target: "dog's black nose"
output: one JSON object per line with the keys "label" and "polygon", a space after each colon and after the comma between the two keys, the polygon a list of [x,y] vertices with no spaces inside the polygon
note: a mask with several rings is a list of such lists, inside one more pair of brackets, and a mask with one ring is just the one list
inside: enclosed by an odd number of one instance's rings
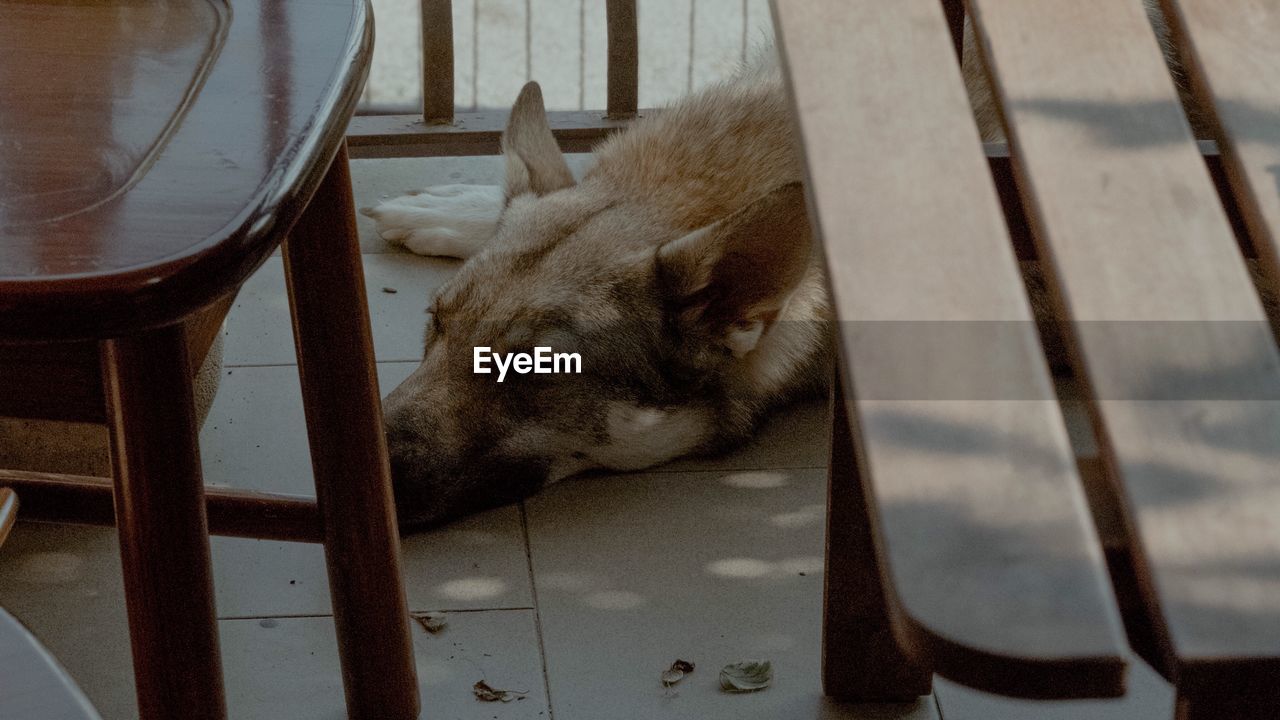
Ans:
{"label": "dog's black nose", "polygon": [[430,529],[474,513],[519,501],[533,494],[545,483],[547,476],[546,466],[540,463],[480,458],[436,467],[410,454],[391,455],[392,481],[398,520],[402,533],[410,533]]}

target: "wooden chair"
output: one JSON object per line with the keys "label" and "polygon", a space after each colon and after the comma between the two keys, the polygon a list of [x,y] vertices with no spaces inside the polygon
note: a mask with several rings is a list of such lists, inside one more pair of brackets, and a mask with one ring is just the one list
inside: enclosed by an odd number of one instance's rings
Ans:
{"label": "wooden chair", "polygon": [[[0,282],[0,413],[104,422],[110,426],[114,479],[0,471],[0,485],[18,488],[31,519],[118,526],[140,714],[145,720],[225,717],[207,533],[324,543],[350,718],[409,718],[418,716],[418,694],[399,562],[398,543],[343,135],[368,70],[373,31],[364,0],[190,2],[169,3],[164,12],[133,2],[0,4],[0,97],[22,99],[0,110]],[[284,253],[318,500],[228,491],[204,492],[190,385],[193,371],[242,283],[287,238]]]}
{"label": "wooden chair", "polygon": [[[994,693],[1033,698],[1107,697],[1122,693],[1129,645],[1176,686],[1178,718],[1259,718],[1280,715],[1280,608],[1274,583],[1280,574],[1280,476],[1280,352],[1245,260],[1255,254],[1265,283],[1275,284],[1280,233],[1280,113],[1280,7],[1227,0],[1168,0],[1164,5],[1203,110],[1215,127],[1226,175],[1218,184],[1197,149],[1142,3],[971,0],[968,4],[1007,127],[1012,176],[989,173],[953,51],[964,12],[958,3],[777,0],[776,17],[807,161],[811,210],[827,256],[843,354],[836,393],[829,533],[824,681],[832,694],[868,699],[918,695],[928,689],[930,671]],[[1101,457],[1075,462],[1002,209],[1035,240],[1026,258],[1041,268],[1058,307],[1041,329],[1066,344],[1093,421]],[[1086,487],[1109,546],[1104,557],[1089,516]],[[1000,194],[993,180],[1017,187]],[[1232,236],[1236,212],[1243,238]]]}

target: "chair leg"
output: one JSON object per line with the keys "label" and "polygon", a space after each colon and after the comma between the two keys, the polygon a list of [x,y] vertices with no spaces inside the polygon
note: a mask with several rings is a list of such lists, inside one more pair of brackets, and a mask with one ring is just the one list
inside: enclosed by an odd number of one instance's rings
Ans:
{"label": "chair leg", "polygon": [[882,571],[875,547],[865,492],[858,468],[839,369],[836,370],[832,392],[832,443],[830,452],[822,657],[822,677],[825,694],[845,700],[868,702],[911,701],[931,691],[931,673],[912,664],[900,649],[891,631]]}
{"label": "chair leg", "polygon": [[226,717],[193,393],[183,327],[169,326],[138,336],[102,341],[100,351],[115,478],[115,505],[140,718],[144,720],[219,720]]}
{"label": "chair leg", "polygon": [[324,526],[324,544],[349,717],[355,720],[406,720],[418,717],[419,705],[414,657],[401,574],[398,531],[395,519],[370,327],[345,146],[335,157],[325,177],[286,243],[284,256],[318,504]]}
{"label": "chair leg", "polygon": [[1256,718],[1271,718],[1280,717],[1280,688],[1272,687],[1232,688],[1225,688],[1211,696],[1192,696],[1179,690],[1176,697],[1175,720],[1252,720]]}

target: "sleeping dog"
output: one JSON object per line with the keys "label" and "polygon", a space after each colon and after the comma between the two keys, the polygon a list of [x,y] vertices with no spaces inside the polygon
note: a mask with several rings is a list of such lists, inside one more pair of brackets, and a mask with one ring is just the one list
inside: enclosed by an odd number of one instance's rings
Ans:
{"label": "sleeping dog", "polygon": [[[612,136],[596,149],[594,166],[577,182],[551,134],[538,85],[526,84],[515,103],[502,142],[506,170],[504,186],[449,185],[431,188],[366,209],[381,236],[416,253],[468,259],[431,302],[423,363],[385,400],[385,419],[398,513],[406,530],[435,525],[464,514],[527,497],[544,485],[592,469],[637,470],[691,454],[716,452],[747,440],[771,408],[825,389],[832,364],[831,315],[820,256],[810,236],[789,104],[774,52],[767,48],[732,78],[698,92]],[[1001,136],[999,116],[967,31],[965,75],[981,132],[989,140]],[[566,373],[557,368],[558,357],[579,359]],[[1156,33],[1166,36],[1151,0]]]}

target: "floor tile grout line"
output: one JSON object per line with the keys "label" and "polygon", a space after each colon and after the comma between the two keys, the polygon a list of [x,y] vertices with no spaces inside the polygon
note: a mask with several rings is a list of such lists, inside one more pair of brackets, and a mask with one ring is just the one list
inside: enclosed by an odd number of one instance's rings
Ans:
{"label": "floor tile grout line", "polygon": [[[659,475],[725,473],[792,471],[824,471],[828,469],[828,464],[795,466],[734,468],[677,468],[665,469],[659,468],[619,473],[609,477],[618,478],[641,475]],[[222,483],[206,484],[206,487],[214,487],[222,489],[251,490],[261,492],[274,492],[237,485]],[[528,545],[528,533],[525,527],[526,554],[529,567],[531,587],[533,583],[531,549]],[[313,500],[316,496],[297,493],[278,493]],[[524,513],[524,506],[521,502],[520,507],[523,523]],[[521,609],[519,608],[494,608],[498,609]],[[534,599],[536,606],[536,595]]]}
{"label": "floor tile grout line", "polygon": [[553,705],[548,664],[534,569],[527,507],[523,500],[519,505],[520,522],[522,531],[529,577],[530,592],[533,603],[535,630],[542,669],[545,696],[547,703],[548,720],[554,720],[555,712]]}
{"label": "floor tile grout line", "polygon": [[526,606],[505,606],[489,608],[434,608],[423,610],[409,610],[413,613],[426,612],[439,612],[459,614],[512,611],[531,611],[535,609],[531,604]]}
{"label": "floor tile grout line", "polygon": [[772,466],[733,467],[721,468],[716,467],[706,468],[691,468],[685,467],[665,468],[661,467],[620,473],[608,477],[618,477],[630,475],[651,475],[685,473],[730,473],[753,472],[793,471],[808,470],[826,470],[829,466],[825,464]]}
{"label": "floor tile grout line", "polygon": [[[279,614],[259,614],[219,616],[217,620],[237,621],[273,619],[296,619],[333,618],[332,613],[281,613]],[[451,614],[462,614],[496,612],[527,611],[536,610],[531,606],[504,607],[482,608],[442,608],[427,610],[420,610],[408,609],[409,614],[425,612],[439,612]]]}

